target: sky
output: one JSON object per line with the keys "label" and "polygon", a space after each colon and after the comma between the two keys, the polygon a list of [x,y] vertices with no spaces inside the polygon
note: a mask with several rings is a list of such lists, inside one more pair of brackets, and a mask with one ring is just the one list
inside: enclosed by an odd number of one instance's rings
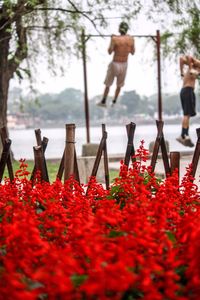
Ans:
{"label": "sky", "polygon": [[[126,80],[122,92],[134,90],[141,95],[148,96],[157,93],[157,63],[153,57],[156,47],[156,43],[150,38],[140,38],[136,37],[135,42],[136,50],[135,55],[129,55],[128,68]],[[40,93],[58,93],[67,88],[75,88],[84,91],[83,72],[83,66],[82,59],[74,57],[69,64],[69,58],[67,55],[62,64],[66,66],[64,76],[50,76],[49,72],[45,66],[46,64],[38,65],[38,74],[35,86]],[[87,64],[88,94],[89,99],[97,95],[102,95],[104,88],[104,84],[103,84],[106,74],[108,64],[112,59],[112,55],[108,55],[107,49],[108,49],[110,38],[103,38],[100,37],[96,38],[88,39],[86,51],[89,57]],[[178,62],[177,63],[170,64],[163,60],[161,52],[161,87],[163,93],[178,93],[181,86],[181,79],[178,70]],[[142,15],[137,21],[130,21],[130,29],[128,33],[132,35],[156,35],[156,29],[160,30],[159,26],[149,21]],[[109,19],[109,26],[106,31],[102,30],[104,34],[118,34],[118,26],[121,20],[119,19]],[[28,83],[24,81],[20,86],[16,80],[12,80],[11,87],[18,86],[22,88],[26,88]],[[96,33],[90,25],[88,28],[88,34]],[[114,95],[115,83],[111,88],[110,95]]]}

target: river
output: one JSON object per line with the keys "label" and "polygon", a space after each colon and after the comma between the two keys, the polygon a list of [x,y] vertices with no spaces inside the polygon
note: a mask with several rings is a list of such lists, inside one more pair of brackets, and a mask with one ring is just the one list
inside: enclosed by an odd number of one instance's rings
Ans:
{"label": "river", "polygon": [[[10,138],[12,141],[12,150],[16,159],[19,160],[20,158],[33,159],[33,148],[36,144],[34,129],[21,129],[15,130],[13,129],[9,131],[10,133]],[[49,140],[45,155],[46,159],[54,159],[52,158],[61,159],[64,150],[65,140],[65,127],[62,128],[40,128],[41,130],[42,137],[47,137]],[[107,126],[106,128],[108,135],[107,144],[108,154],[124,154],[126,150],[127,140],[126,128],[121,126]],[[156,125],[138,125],[135,130],[134,143],[135,150],[137,149],[141,140],[145,141],[144,147],[148,149],[150,142],[155,141],[157,133]],[[195,150],[192,148],[184,147],[175,140],[180,135],[181,125],[171,125],[165,125],[163,130],[165,139],[169,142],[169,151],[178,151],[182,152]],[[75,144],[77,155],[81,155],[82,151],[82,145],[86,143],[86,129],[83,127],[77,127],[75,132],[76,140],[76,144]],[[99,143],[101,138],[102,132],[101,126],[99,127],[91,127],[90,131],[91,143]],[[198,124],[192,124],[190,127],[190,135],[195,144],[197,139],[196,130],[199,126]]]}

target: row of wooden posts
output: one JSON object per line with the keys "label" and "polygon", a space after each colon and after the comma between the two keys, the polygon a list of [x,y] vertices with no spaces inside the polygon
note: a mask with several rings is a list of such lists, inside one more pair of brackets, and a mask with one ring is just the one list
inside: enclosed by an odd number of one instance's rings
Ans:
{"label": "row of wooden posts", "polygon": [[[80,184],[80,180],[75,144],[75,124],[66,124],[66,137],[65,146],[57,174],[58,179],[62,180],[64,174],[64,181],[68,179],[72,175]],[[160,148],[166,176],[172,173],[177,168],[179,175],[180,163],[180,152],[173,152],[167,153],[166,143],[164,137],[163,130],[164,122],[159,120],[160,121],[156,121],[157,131],[157,135],[154,144],[153,150],[150,159],[150,165],[154,173],[158,157],[159,151]],[[41,175],[41,180],[49,182],[49,178],[45,156],[45,152],[48,144],[48,138],[44,137],[42,138],[40,129],[36,129],[35,133],[37,145],[33,147],[34,157],[34,167],[31,174],[31,180],[34,181],[37,171],[39,171]],[[102,137],[100,141],[93,167],[91,172],[91,176],[96,176],[97,174],[102,156],[103,156],[105,183],[106,189],[110,188],[108,155],[107,150],[107,133],[105,124],[102,124]],[[7,166],[9,177],[12,182],[14,179],[14,175],[11,154],[11,141],[8,137],[6,127],[0,128],[0,134],[3,148],[0,160],[0,182],[2,181],[5,168]],[[124,158],[124,164],[128,167],[131,159],[133,163],[135,159],[134,136],[136,124],[132,122],[126,125],[127,137],[127,143],[126,152]],[[196,128],[197,140],[191,163],[192,167],[191,175],[195,177],[200,154],[200,128]]]}

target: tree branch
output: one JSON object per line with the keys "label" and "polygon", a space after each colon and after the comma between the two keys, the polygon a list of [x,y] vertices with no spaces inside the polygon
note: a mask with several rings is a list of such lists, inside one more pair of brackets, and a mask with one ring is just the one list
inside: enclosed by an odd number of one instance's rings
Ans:
{"label": "tree branch", "polygon": [[49,8],[41,7],[40,8],[36,8],[33,10],[42,11],[58,11],[66,13],[66,12],[69,13],[77,13],[84,14],[82,13],[86,14],[90,14],[92,12],[90,11],[86,11],[72,10],[61,8],[57,7],[59,8],[47,7]]}
{"label": "tree branch", "polygon": [[[97,28],[96,24],[95,24],[94,20],[93,20],[84,12],[82,12],[82,15],[89,20],[97,31],[98,31]],[[73,8],[78,12],[76,13],[81,13],[79,10],[71,0],[68,0],[68,1]],[[88,12],[89,15],[91,12]]]}
{"label": "tree branch", "polygon": [[[38,30],[36,29],[49,30],[61,28],[58,26],[27,26],[26,29],[29,30]],[[74,28],[73,27],[69,25],[64,27],[63,26],[63,31],[65,31],[70,28]]]}
{"label": "tree branch", "polygon": [[22,17],[19,17],[17,21],[16,22],[16,30],[18,39],[17,42],[17,48],[13,57],[9,62],[9,69],[10,75],[11,77],[20,64],[22,60],[24,60],[27,56],[28,51],[27,50],[27,41],[26,28],[22,26]]}
{"label": "tree branch", "polygon": [[[4,5],[2,6],[1,11],[1,15],[5,17],[7,20],[0,28],[0,30],[2,30],[10,24],[11,24],[16,21],[17,18],[32,12],[36,9],[33,6],[27,5],[26,1],[19,1],[19,3],[15,5],[13,5],[12,11],[13,15],[12,17],[7,13],[6,6]],[[38,0],[38,3],[34,6],[45,4],[45,0]]]}

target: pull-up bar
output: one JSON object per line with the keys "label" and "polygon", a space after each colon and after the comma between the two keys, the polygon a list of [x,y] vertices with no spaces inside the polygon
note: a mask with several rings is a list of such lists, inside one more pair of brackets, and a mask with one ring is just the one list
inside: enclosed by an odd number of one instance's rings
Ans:
{"label": "pull-up bar", "polygon": [[[146,38],[150,37],[151,38],[156,38],[156,35],[128,35],[132,37],[142,38]],[[90,35],[86,35],[84,36],[89,38],[92,37],[112,37],[113,35],[108,34],[110,35],[102,35],[88,34]]]}
{"label": "pull-up bar", "polygon": [[[86,51],[86,42],[92,37],[110,37],[113,35],[97,35],[93,34],[89,35],[86,35],[84,30],[83,29],[81,38],[82,40],[82,54],[83,66],[84,86],[84,99],[85,109],[86,129],[86,137],[87,143],[90,143],[90,126],[89,121],[90,123],[89,116],[89,108],[88,97],[87,76],[87,72]],[[161,72],[160,51],[160,32],[161,31],[157,30],[155,35],[133,35],[131,36],[136,37],[141,38],[139,37],[148,38],[152,38],[155,43],[156,43],[157,57],[157,75],[158,75],[157,79],[158,85],[157,83],[158,89],[158,120],[162,122],[162,105],[161,84]]]}

